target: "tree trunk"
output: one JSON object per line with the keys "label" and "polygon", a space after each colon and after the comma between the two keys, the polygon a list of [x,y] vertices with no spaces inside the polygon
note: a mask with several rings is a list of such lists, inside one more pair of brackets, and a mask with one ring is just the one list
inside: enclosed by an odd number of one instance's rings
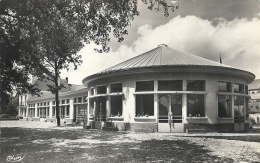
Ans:
{"label": "tree trunk", "polygon": [[54,78],[55,82],[55,99],[56,103],[55,101],[56,105],[56,114],[57,126],[60,126],[60,117],[59,113],[60,115],[59,110],[59,91],[58,86],[59,88],[58,81],[59,74],[58,71],[58,66],[56,61],[55,64],[55,80]]}

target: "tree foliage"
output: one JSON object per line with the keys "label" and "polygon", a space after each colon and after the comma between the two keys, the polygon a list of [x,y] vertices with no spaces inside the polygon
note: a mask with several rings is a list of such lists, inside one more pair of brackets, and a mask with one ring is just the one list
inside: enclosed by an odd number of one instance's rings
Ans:
{"label": "tree foliage", "polygon": [[[52,85],[48,85],[51,92],[56,95],[56,114],[59,114],[58,91],[63,87],[57,83],[61,69],[68,69],[70,64],[74,64],[75,70],[82,62],[81,57],[77,52],[82,49],[84,45],[93,42],[101,47],[95,50],[100,53],[110,51],[108,44],[110,40],[110,32],[120,42],[124,40],[124,36],[128,34],[126,27],[130,25],[135,16],[139,15],[137,8],[137,0],[68,0],[64,1],[56,0],[43,1],[33,0],[20,0],[14,1],[2,0],[0,3],[0,31],[1,37],[0,43],[3,50],[1,57],[1,86],[5,93],[12,92],[14,86],[21,89],[21,93],[26,92],[34,93],[38,91],[32,85],[28,83],[28,73],[38,76],[40,79],[47,78],[55,83]],[[150,5],[148,9],[160,10],[153,5],[163,6],[165,16],[169,15],[167,3],[163,0],[150,0]],[[51,66],[54,72],[47,68],[46,65]],[[146,0],[142,1],[147,4]]]}

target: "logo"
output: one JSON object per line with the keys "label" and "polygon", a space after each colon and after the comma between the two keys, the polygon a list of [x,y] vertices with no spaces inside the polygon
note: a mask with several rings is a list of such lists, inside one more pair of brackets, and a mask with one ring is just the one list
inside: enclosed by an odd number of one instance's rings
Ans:
{"label": "logo", "polygon": [[25,156],[26,155],[19,154],[15,154],[17,155],[11,155],[7,156],[7,159],[6,160],[10,162],[18,162],[22,161]]}
{"label": "logo", "polygon": [[[26,154],[15,154],[7,156],[7,159],[5,159],[9,162],[19,162],[23,160]],[[16,152],[15,148],[14,151]],[[27,149],[26,150],[27,152]]]}

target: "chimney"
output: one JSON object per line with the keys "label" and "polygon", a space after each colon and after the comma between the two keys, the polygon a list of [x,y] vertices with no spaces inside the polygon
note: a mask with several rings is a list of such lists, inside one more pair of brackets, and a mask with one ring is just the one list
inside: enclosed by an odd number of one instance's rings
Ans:
{"label": "chimney", "polygon": [[65,78],[67,83],[68,83],[68,77]]}
{"label": "chimney", "polygon": [[220,63],[222,64],[221,52],[220,55]]}

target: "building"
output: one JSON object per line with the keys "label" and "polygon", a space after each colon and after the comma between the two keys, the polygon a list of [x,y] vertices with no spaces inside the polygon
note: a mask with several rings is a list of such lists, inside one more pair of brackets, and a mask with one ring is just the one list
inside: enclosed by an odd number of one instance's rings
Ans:
{"label": "building", "polygon": [[[52,86],[53,82],[46,79],[44,80],[38,80],[35,78],[33,78],[33,84],[41,90],[41,97],[36,96],[32,96],[28,94],[24,94],[19,96],[19,116],[26,120],[35,121],[56,122],[56,114],[55,95],[51,94],[48,90],[47,84]],[[76,123],[80,123],[87,120],[87,88],[82,85],[76,85],[68,84],[68,78],[65,79],[59,79],[60,84],[64,86],[59,92],[59,110],[61,121],[61,123],[69,124]]]}
{"label": "building", "polygon": [[248,86],[249,89],[248,92],[251,98],[250,97],[249,104],[249,111],[251,120],[255,119],[254,120],[254,122],[252,120],[251,122],[253,126],[255,121],[256,124],[259,125],[260,123],[259,121],[260,117],[260,79],[257,79],[255,80],[251,83]]}
{"label": "building", "polygon": [[84,127],[132,131],[159,132],[170,132],[203,131],[208,132],[212,131],[217,132],[233,132],[248,131],[249,127],[248,101],[250,96],[248,94],[248,84],[252,82],[255,78],[254,74],[216,62],[167,47],[168,46],[163,44],[147,52],[95,74],[84,78],[82,82],[88,89],[88,124]]}
{"label": "building", "polygon": [[255,80],[251,83],[248,85],[249,89],[248,92],[251,98],[250,97],[249,104],[249,113],[260,113],[260,79],[257,79]]}

